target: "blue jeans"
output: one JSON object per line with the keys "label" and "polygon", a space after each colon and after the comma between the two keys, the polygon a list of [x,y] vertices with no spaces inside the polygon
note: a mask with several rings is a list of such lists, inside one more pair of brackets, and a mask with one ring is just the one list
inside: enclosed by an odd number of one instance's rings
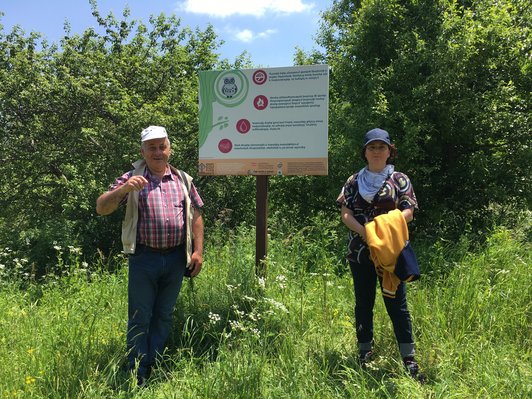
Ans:
{"label": "blue jeans", "polygon": [[135,254],[129,256],[128,301],[128,320],[127,343],[129,368],[134,369],[136,361],[139,361],[138,376],[145,376],[149,373],[149,369],[154,365],[156,356],[162,354],[172,327],[173,311],[181,287],[186,265],[186,254],[183,244],[173,252],[162,254],[141,246],[137,250]]}
{"label": "blue jeans", "polygon": [[[373,262],[369,259],[369,250],[362,242],[355,252],[356,255],[349,262],[354,283],[355,299],[355,311],[356,333],[360,351],[372,350],[373,340],[373,312],[376,294],[376,283],[378,278],[381,285],[383,280],[377,276]],[[395,298],[390,298],[383,296],[384,303],[388,314],[392,322],[394,331],[402,357],[413,356],[415,351],[415,346],[412,331],[412,326],[410,314],[407,306],[406,293],[406,284],[402,281],[396,292]]]}

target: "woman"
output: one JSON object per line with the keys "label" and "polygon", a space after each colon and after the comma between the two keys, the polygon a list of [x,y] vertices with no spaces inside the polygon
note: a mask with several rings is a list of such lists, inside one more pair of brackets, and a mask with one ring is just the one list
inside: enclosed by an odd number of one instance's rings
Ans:
{"label": "woman", "polygon": [[[414,209],[417,209],[417,201],[409,179],[405,174],[396,171],[391,163],[397,152],[395,147],[391,142],[388,132],[378,127],[366,133],[361,156],[368,165],[347,180],[337,201],[341,209],[341,220],[349,229],[348,258],[354,282],[355,298],[355,319],[360,361],[364,365],[371,360],[373,353],[373,311],[375,300],[377,278],[382,288],[383,280],[372,261],[366,240],[365,224],[372,221],[375,217],[396,209],[400,210],[407,223],[413,220]],[[405,282],[401,282],[397,288],[394,298],[383,295],[385,305],[393,326],[402,359],[407,371],[414,377],[418,377],[418,365],[414,357],[415,349],[410,315],[407,307]]]}

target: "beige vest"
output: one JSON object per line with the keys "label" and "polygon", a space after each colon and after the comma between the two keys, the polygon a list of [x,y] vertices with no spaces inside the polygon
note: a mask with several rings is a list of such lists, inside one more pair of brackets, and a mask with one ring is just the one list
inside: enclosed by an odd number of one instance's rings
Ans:
{"label": "beige vest", "polygon": [[[138,206],[139,192],[134,190],[129,193],[124,219],[122,223],[122,236],[123,252],[126,254],[135,254],[137,230],[138,216]],[[192,244],[193,235],[192,230],[192,223],[194,210],[191,202],[189,193],[193,178],[189,175],[182,171],[177,169],[170,165],[171,170],[178,176],[183,189],[185,200],[185,213],[186,237],[187,267],[190,263],[191,257],[193,249]],[[139,160],[132,164],[134,168],[133,176],[140,175],[144,175],[146,168],[146,162],[143,160]]]}

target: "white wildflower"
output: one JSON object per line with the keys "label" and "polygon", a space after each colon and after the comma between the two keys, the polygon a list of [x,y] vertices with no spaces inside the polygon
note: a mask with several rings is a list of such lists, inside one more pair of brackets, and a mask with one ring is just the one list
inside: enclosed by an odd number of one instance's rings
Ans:
{"label": "white wildflower", "polygon": [[258,283],[261,288],[265,288],[266,282],[265,278],[261,277],[257,277],[259,278],[257,279]]}
{"label": "white wildflower", "polygon": [[211,324],[215,324],[221,320],[221,316],[220,315],[215,313],[209,312],[209,314],[208,316]]}
{"label": "white wildflower", "polygon": [[80,254],[81,252],[81,248],[72,246],[68,246],[69,251],[74,254]]}
{"label": "white wildflower", "polygon": [[281,289],[285,289],[286,288],[286,284],[287,280],[286,276],[282,275],[278,275],[276,278],[276,281]]}
{"label": "white wildflower", "polygon": [[244,325],[243,325],[238,321],[234,320],[230,320],[230,322],[229,323],[232,329],[233,330],[238,331],[245,331],[246,329]]}
{"label": "white wildflower", "polygon": [[273,299],[269,298],[264,298],[264,301],[268,303],[275,308],[282,311],[283,312],[288,313],[288,310],[285,305]]}
{"label": "white wildflower", "polygon": [[260,314],[259,314],[252,312],[253,313],[249,313],[248,316],[249,319],[256,322],[257,321],[260,319]]}
{"label": "white wildflower", "polygon": [[257,337],[260,337],[260,332],[259,330],[255,328],[251,328],[250,331],[251,333]]}
{"label": "white wildflower", "polygon": [[239,284],[235,286],[230,284],[226,284],[226,288],[231,292],[232,292],[238,288],[239,288],[241,284]]}

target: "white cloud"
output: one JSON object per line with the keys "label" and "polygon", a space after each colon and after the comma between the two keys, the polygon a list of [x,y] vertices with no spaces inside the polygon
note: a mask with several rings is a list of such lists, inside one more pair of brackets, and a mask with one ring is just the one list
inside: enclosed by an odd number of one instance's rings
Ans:
{"label": "white cloud", "polygon": [[265,39],[277,32],[277,30],[273,29],[268,29],[262,32],[255,33],[247,28],[243,30],[230,32],[236,40],[244,42],[249,43],[257,39]]}
{"label": "white cloud", "polygon": [[266,38],[278,32],[277,31],[276,29],[266,29],[268,30],[258,33],[257,37],[258,36],[260,38]]}
{"label": "white cloud", "polygon": [[261,17],[268,13],[286,13],[284,14],[298,13],[310,10],[316,6],[312,3],[305,3],[304,0],[233,0],[229,2],[225,2],[220,0],[187,0],[178,2],[178,9],[188,12],[199,14],[205,14],[210,16],[223,18],[235,15],[249,15],[257,17]]}
{"label": "white cloud", "polygon": [[251,30],[247,29],[245,29],[235,33],[235,35],[234,35],[237,40],[247,43],[251,42],[253,40],[254,34]]}

